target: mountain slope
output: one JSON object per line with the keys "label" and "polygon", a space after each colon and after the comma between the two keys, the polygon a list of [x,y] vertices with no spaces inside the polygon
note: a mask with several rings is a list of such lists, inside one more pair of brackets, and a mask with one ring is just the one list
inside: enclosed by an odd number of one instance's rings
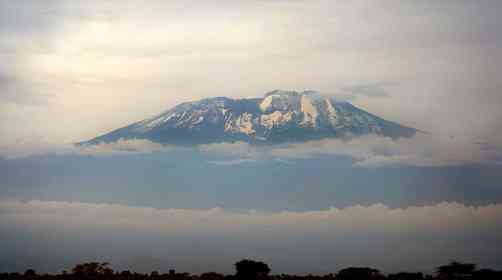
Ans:
{"label": "mountain slope", "polygon": [[85,142],[77,143],[81,145],[89,145],[112,142],[122,139],[146,139],[157,143],[186,145],[221,142],[243,141],[253,143],[271,143],[292,142],[323,138],[355,136],[367,134],[375,134],[394,138],[409,137],[415,134],[417,130],[388,121],[358,108],[347,102],[325,97],[314,91],[306,91],[300,92],[292,91],[276,90],[266,94],[263,98],[239,99],[234,99],[223,97],[210,98],[192,102],[183,103],[163,113],[156,116],[113,131]]}

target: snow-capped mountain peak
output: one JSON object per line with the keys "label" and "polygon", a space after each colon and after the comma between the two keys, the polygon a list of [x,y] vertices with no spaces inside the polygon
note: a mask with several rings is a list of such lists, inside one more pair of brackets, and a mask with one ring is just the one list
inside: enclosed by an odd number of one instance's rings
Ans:
{"label": "snow-capped mountain peak", "polygon": [[274,143],[334,137],[354,136],[373,133],[390,137],[407,137],[415,134],[416,130],[383,119],[357,108],[349,103],[339,101],[331,97],[324,96],[318,92],[309,90],[299,91],[274,90],[266,94],[261,98],[253,98],[233,99],[224,97],[208,98],[192,102],[183,103],[159,115],[113,131],[80,144],[89,145],[101,142],[112,142],[121,139],[139,138],[161,143],[192,144],[231,141],[264,142]]}

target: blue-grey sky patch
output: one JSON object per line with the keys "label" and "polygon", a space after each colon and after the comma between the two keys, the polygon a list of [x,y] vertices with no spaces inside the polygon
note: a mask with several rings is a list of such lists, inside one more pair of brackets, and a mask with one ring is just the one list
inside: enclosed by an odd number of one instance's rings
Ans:
{"label": "blue-grey sky patch", "polygon": [[86,154],[44,155],[2,160],[0,171],[2,182],[0,198],[9,198],[121,203],[142,206],[188,208],[210,208],[214,207],[281,210],[317,210],[330,207],[344,207],[356,204],[383,203],[392,207],[435,204],[444,201],[455,201],[470,205],[479,205],[502,202],[502,190],[499,183],[502,179],[502,166],[473,164],[444,166],[382,165],[354,167],[355,161],[351,156],[310,154],[306,156],[285,158],[290,164],[284,164],[273,158],[254,158],[214,154],[202,154],[196,150],[169,150],[144,153],[106,153],[98,155]]}

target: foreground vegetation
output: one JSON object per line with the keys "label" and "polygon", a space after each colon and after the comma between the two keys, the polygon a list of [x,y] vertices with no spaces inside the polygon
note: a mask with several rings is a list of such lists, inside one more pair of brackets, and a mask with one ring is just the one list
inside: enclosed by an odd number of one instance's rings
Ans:
{"label": "foreground vegetation", "polygon": [[242,260],[234,264],[236,271],[235,275],[225,275],[215,272],[209,272],[198,275],[192,275],[188,273],[178,273],[170,269],[168,273],[162,274],[156,271],[146,274],[127,271],[116,272],[106,263],[91,262],[77,265],[72,269],[71,273],[64,271],[57,275],[47,274],[39,275],[33,269],[28,269],[24,274],[16,273],[0,273],[0,280],[387,280],[422,280],[426,279],[435,280],[502,280],[502,271],[498,271],[487,269],[477,269],[475,264],[471,264],[455,262],[442,266],[438,267],[433,275],[425,275],[419,272],[404,272],[393,274],[385,275],[378,270],[373,268],[363,267],[351,267],[340,270],[336,274],[299,276],[295,275],[269,275],[271,270],[268,265],[262,262],[250,260]]}

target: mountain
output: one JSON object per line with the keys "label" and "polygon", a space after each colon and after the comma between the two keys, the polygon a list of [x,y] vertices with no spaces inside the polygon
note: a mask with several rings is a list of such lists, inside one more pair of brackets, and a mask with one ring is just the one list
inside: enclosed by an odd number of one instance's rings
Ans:
{"label": "mountain", "polygon": [[270,143],[295,142],[316,139],[336,137],[350,137],[368,134],[375,134],[394,138],[414,136],[417,130],[386,120],[360,109],[345,101],[340,101],[333,97],[326,97],[314,91],[306,91],[300,92],[294,91],[276,90],[265,94],[264,98],[254,98],[234,99],[223,97],[208,98],[193,102],[183,103],[165,112],[151,118],[131,124],[90,140],[78,143],[78,145],[89,145],[112,142],[122,139],[145,139],[155,142],[166,144],[179,144],[184,145],[225,142],[243,141],[253,143]]}

